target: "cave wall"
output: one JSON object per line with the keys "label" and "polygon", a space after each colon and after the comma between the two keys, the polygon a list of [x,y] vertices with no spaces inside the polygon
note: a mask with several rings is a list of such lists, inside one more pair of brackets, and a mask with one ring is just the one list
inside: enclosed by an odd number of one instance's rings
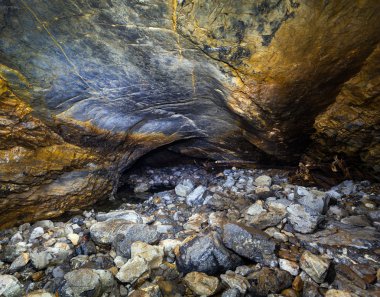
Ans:
{"label": "cave wall", "polygon": [[374,171],[379,171],[379,53],[378,49],[380,6],[377,0],[359,1],[301,1],[289,0],[227,1],[188,0],[184,1],[142,0],[73,1],[5,0],[0,4],[0,82],[1,86],[0,109],[0,226],[57,215],[66,210],[91,204],[96,200],[108,197],[116,187],[120,173],[143,155],[156,148],[169,145],[172,150],[189,156],[216,159],[274,160],[296,162],[305,152],[319,161],[328,162],[335,153],[344,153]]}

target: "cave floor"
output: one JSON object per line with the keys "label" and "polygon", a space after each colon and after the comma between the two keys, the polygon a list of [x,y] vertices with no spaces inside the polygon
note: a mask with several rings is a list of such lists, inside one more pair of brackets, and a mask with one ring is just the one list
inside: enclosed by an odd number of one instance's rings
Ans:
{"label": "cave floor", "polygon": [[380,296],[380,186],[366,181],[345,181],[327,190],[290,184],[287,170],[221,169],[208,170],[195,164],[158,168],[141,168],[124,175],[114,200],[98,203],[89,210],[66,214],[60,218],[29,223],[0,232],[0,296],[94,296]]}

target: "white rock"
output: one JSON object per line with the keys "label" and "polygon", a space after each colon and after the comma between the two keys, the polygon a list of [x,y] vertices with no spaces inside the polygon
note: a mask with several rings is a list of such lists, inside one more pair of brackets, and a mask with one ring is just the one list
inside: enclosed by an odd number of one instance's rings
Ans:
{"label": "white rock", "polygon": [[120,268],[128,261],[126,258],[120,256],[116,256],[114,259],[114,262],[117,267]]}
{"label": "white rock", "polygon": [[29,242],[31,242],[36,239],[40,237],[44,234],[44,229],[41,227],[38,227],[34,228],[30,235]]}
{"label": "white rock", "polygon": [[175,187],[175,193],[179,196],[183,197],[187,197],[192,191],[194,189],[194,185],[192,181],[188,179],[186,179],[183,181]]}
{"label": "white rock", "polygon": [[262,176],[257,177],[254,182],[255,185],[259,187],[270,187],[272,183],[272,181],[271,177],[270,177],[266,175],[262,175]]}
{"label": "white rock", "polygon": [[38,291],[33,291],[28,293],[27,296],[28,297],[54,297],[56,296],[51,293],[47,292],[43,290],[36,290]]}
{"label": "white rock", "polygon": [[21,283],[19,282],[17,278],[11,275],[0,275],[0,296],[5,297],[21,297],[23,293],[23,287]]}
{"label": "white rock", "polygon": [[132,223],[139,223],[137,224],[143,223],[143,220],[140,214],[132,210],[115,210],[117,211],[113,211],[106,213],[101,213],[97,214],[96,219],[101,222],[106,221],[118,219],[119,220],[123,220],[128,221]]}
{"label": "white rock", "polygon": [[200,185],[191,192],[186,198],[186,203],[191,206],[199,204],[202,204],[203,200],[202,197],[205,191],[206,191],[206,187]]}
{"label": "white rock", "polygon": [[283,270],[288,271],[291,275],[296,276],[298,275],[299,271],[299,267],[297,263],[290,261],[286,259],[281,259],[280,257],[279,262],[279,267]]}
{"label": "white rock", "polygon": [[288,219],[293,227],[297,232],[304,233],[310,233],[314,231],[317,227],[322,217],[315,210],[309,209],[302,205],[298,204],[294,204],[287,207],[287,211],[289,214]]}
{"label": "white rock", "polygon": [[145,273],[150,271],[149,265],[148,264],[143,258],[139,257],[135,257],[127,261],[127,263],[122,266],[116,276],[117,279],[124,283],[133,283],[140,277]]}
{"label": "white rock", "polygon": [[51,254],[50,253],[46,251],[41,251],[43,252],[34,252],[30,253],[30,258],[33,265],[37,270],[41,270],[47,267],[52,259],[53,258]]}
{"label": "white rock", "polygon": [[79,243],[79,239],[80,239],[79,235],[75,233],[71,233],[67,235],[67,238],[71,241],[74,246],[78,244]]}
{"label": "white rock", "polygon": [[180,240],[174,239],[164,239],[166,240],[162,240],[159,244],[159,246],[162,246],[164,251],[164,254],[167,255],[173,251],[176,247],[181,245],[182,242]]}
{"label": "white rock", "polygon": [[249,207],[246,213],[249,215],[253,216],[258,215],[266,211],[263,207],[264,204],[262,200],[257,200],[256,202]]}

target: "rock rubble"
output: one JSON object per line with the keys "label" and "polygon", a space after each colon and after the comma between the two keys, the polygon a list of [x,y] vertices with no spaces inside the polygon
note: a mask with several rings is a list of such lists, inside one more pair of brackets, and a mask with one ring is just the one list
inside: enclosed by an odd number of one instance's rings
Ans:
{"label": "rock rubble", "polygon": [[[380,292],[380,217],[377,208],[380,202],[380,188],[378,184],[348,181],[327,190],[289,184],[286,171],[229,169],[210,172],[195,165],[185,165],[170,169],[150,169],[163,184],[176,177],[171,189],[151,194],[149,198],[136,204],[124,203],[112,211],[89,210],[66,221],[41,221],[0,231],[0,296],[8,297],[29,296],[39,297],[60,296],[156,296],[287,296],[378,296]],[[152,173],[136,178],[136,173],[131,173],[131,188],[146,189],[138,183],[152,184],[146,176],[153,177]],[[266,187],[264,196],[262,187]]]}

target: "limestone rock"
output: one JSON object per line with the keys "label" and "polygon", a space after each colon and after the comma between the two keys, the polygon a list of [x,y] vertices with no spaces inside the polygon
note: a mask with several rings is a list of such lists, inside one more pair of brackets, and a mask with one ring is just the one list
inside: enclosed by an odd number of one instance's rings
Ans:
{"label": "limestone rock", "polygon": [[135,257],[127,261],[120,269],[116,276],[117,279],[124,283],[133,283],[145,273],[150,271],[149,265],[148,264],[143,258],[139,257]]}
{"label": "limestone rock", "polygon": [[217,289],[218,289],[219,281],[217,277],[209,276],[207,274],[200,272],[189,272],[183,279],[186,285],[196,294],[200,296],[210,296],[216,293]]}
{"label": "limestone rock", "polygon": [[131,258],[138,257],[136,256],[143,258],[148,264],[151,269],[158,268],[161,264],[163,260],[164,252],[163,247],[159,246],[153,246],[143,242],[138,241],[131,244]]}

